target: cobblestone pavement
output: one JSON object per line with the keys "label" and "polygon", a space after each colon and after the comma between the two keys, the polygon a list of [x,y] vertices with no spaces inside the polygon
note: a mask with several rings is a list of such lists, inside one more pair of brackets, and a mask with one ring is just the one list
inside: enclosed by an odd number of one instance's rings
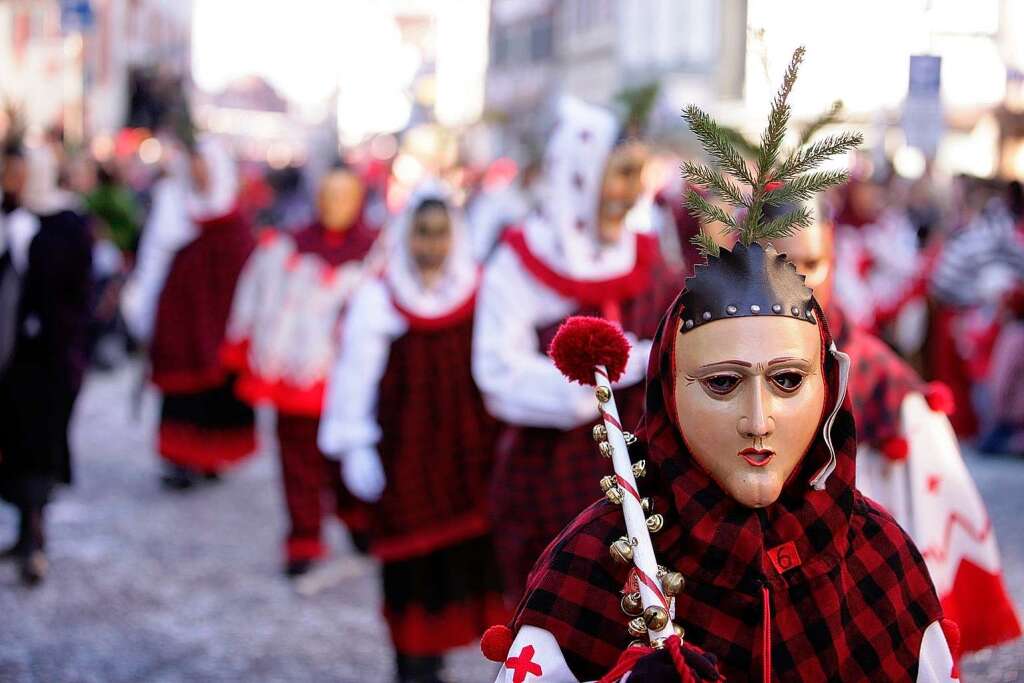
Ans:
{"label": "cobblestone pavement", "polygon": [[[392,676],[391,656],[380,613],[375,564],[350,552],[343,531],[332,528],[336,558],[316,576],[296,587],[281,578],[279,545],[284,523],[273,455],[265,452],[218,484],[173,496],[157,486],[158,468],[150,443],[156,403],[150,394],[130,405],[138,369],[129,367],[109,375],[91,377],[79,402],[72,433],[78,459],[76,486],[62,493],[50,512],[51,575],[45,585],[30,591],[19,586],[13,568],[0,565],[0,682],[7,683],[174,683],[215,681],[388,682]],[[972,458],[969,463],[989,504],[1002,547],[1007,576],[1018,604],[1024,604],[1024,462]],[[965,666],[964,681],[1024,681],[1024,642],[974,656]],[[453,682],[493,681],[496,666],[483,660],[475,646],[467,646],[448,659],[448,673]],[[14,520],[6,508],[0,510],[0,546],[11,542]]]}

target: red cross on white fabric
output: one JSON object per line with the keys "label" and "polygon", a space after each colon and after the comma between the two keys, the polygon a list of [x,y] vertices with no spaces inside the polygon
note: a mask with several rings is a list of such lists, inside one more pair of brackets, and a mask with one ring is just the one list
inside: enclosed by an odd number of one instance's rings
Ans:
{"label": "red cross on white fabric", "polygon": [[928,477],[927,482],[927,488],[930,493],[936,493],[941,483],[941,476],[933,474]]}
{"label": "red cross on white fabric", "polygon": [[522,648],[519,654],[506,660],[505,668],[513,670],[513,683],[525,683],[527,675],[532,675],[539,678],[542,675],[543,671],[540,665],[532,660],[535,650],[532,645],[527,645]]}

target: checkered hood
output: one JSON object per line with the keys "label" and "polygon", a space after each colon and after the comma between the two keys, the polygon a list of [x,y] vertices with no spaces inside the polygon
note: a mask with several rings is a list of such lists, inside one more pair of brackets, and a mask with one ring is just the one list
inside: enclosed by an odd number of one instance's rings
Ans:
{"label": "checkered hood", "polygon": [[[941,617],[941,608],[920,554],[894,520],[858,493],[854,482],[855,430],[848,398],[830,430],[838,462],[823,491],[812,491],[809,481],[830,456],[821,431],[777,502],[765,510],[748,509],[732,499],[697,465],[680,436],[674,413],[672,359],[683,308],[682,295],[663,318],[649,365],[645,412],[632,458],[647,460],[648,474],[640,481],[642,495],[653,497],[655,510],[666,517],[665,529],[653,537],[658,562],[683,574],[687,583],[677,599],[676,622],[685,627],[687,640],[718,657],[720,672],[733,681],[760,679],[765,666],[762,631],[767,622],[771,630],[771,668],[775,680],[915,681],[922,634],[928,625]],[[592,505],[549,546],[532,573],[528,592],[516,614],[514,627],[529,623],[554,633],[570,667],[582,681],[597,678],[611,667],[631,639],[619,603],[628,568],[610,559],[608,545],[625,533],[620,509],[604,501]],[[839,383],[837,362],[825,352],[824,371],[832,405]],[[833,342],[827,324],[820,328],[823,351]],[[818,320],[825,319],[814,302]]]}

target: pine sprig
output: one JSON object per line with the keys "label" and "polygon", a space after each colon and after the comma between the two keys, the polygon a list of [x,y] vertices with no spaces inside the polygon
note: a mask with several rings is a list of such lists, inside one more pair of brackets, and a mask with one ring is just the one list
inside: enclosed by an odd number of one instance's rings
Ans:
{"label": "pine sprig", "polygon": [[737,208],[744,207],[749,207],[749,198],[744,196],[737,185],[728,180],[725,176],[703,165],[690,162],[685,162],[683,169],[683,176],[688,182],[705,187],[712,191],[718,196]]}
{"label": "pine sprig", "polygon": [[810,200],[818,193],[830,187],[845,183],[849,174],[845,171],[821,171],[798,176],[778,189],[767,194],[764,200],[766,204],[777,206]]}
{"label": "pine sprig", "polygon": [[713,120],[709,115],[694,105],[689,105],[684,111],[683,115],[693,132],[701,142],[705,150],[717,166],[729,172],[738,179],[750,185],[754,185],[754,179],[743,157],[733,146],[729,141],[729,137]]}
{"label": "pine sprig", "polygon": [[[766,208],[800,203],[812,199],[815,194],[847,180],[847,173],[840,171],[813,171],[820,164],[861,144],[862,135],[845,132],[810,143],[815,135],[838,118],[843,104],[839,101],[802,131],[797,147],[780,160],[791,114],[789,101],[805,52],[801,46],[794,52],[770,111],[768,123],[757,144],[746,141],[738,131],[718,124],[707,114],[695,106],[686,107],[683,115],[711,159],[712,167],[687,162],[683,168],[683,175],[690,184],[703,187],[735,208],[746,210],[740,222],[692,189],[687,192],[685,205],[695,217],[706,223],[722,223],[724,233],[736,232],[744,245],[791,235],[812,223],[812,212],[802,205],[776,218],[766,219]],[[703,231],[691,240],[705,255],[716,256],[720,252],[717,243]],[[752,167],[745,159],[745,155],[757,161]]]}
{"label": "pine sprig", "polygon": [[863,141],[863,136],[858,133],[840,133],[842,134],[827,137],[804,147],[794,150],[790,155],[778,168],[775,174],[775,180],[786,181],[810,170],[831,158],[845,153],[860,145]]}
{"label": "pine sprig", "polygon": [[687,193],[685,202],[685,206],[693,213],[699,215],[703,221],[709,223],[718,222],[723,224],[734,231],[737,227],[735,219],[719,207],[709,202],[702,196],[694,190],[690,189]]}

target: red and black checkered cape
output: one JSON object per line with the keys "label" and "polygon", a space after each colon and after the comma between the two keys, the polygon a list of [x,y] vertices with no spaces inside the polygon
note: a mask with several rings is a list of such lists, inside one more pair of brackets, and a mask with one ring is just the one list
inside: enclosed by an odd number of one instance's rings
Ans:
{"label": "red and black checkered cape", "polygon": [[[506,599],[513,605],[522,597],[529,572],[544,549],[566,525],[599,496],[595,483],[609,471],[607,461],[595,456],[596,451],[589,424],[567,431],[551,428],[522,427],[509,425],[500,439],[491,487],[492,515],[495,531],[495,541],[504,577]],[[656,331],[659,318],[676,290],[675,281],[655,250],[639,261],[643,283],[625,298],[598,303],[601,287],[597,284],[591,285],[589,294],[596,298],[581,305],[574,315],[592,315],[608,317],[611,309],[625,331],[634,333],[639,339],[651,339]],[[642,383],[616,391],[616,404],[625,423],[636,423],[643,410],[643,387]],[[540,351],[545,353],[562,320],[538,331]],[[537,266],[524,262],[534,276]],[[549,280],[547,284],[557,286],[557,281]],[[652,240],[643,247],[657,244]]]}
{"label": "red and black checkered cape", "polygon": [[886,455],[893,440],[903,438],[900,412],[903,401],[907,394],[913,392],[925,394],[926,384],[895,352],[882,341],[868,332],[858,328],[845,319],[838,307],[832,306],[827,312],[827,317],[838,348],[849,355],[852,361],[848,389],[859,443],[868,445]]}
{"label": "red and black checkered cape", "polygon": [[[768,664],[774,681],[915,681],[923,630],[943,615],[921,554],[894,520],[854,489],[855,433],[848,400],[838,415],[832,434],[839,463],[822,492],[811,491],[807,483],[829,456],[820,432],[777,502],[765,510],[748,509],[726,495],[694,460],[681,437],[674,414],[672,361],[682,305],[677,300],[658,334],[649,369],[645,413],[634,458],[646,458],[649,473],[641,480],[641,493],[654,498],[655,509],[666,517],[665,529],[653,537],[658,562],[685,575],[686,584],[676,603],[676,621],[685,628],[687,640],[718,657],[719,671],[731,680],[760,680]],[[529,589],[512,623],[514,630],[527,623],[547,630],[556,637],[569,666],[581,681],[595,679],[611,668],[630,640],[619,603],[628,568],[611,560],[607,546],[625,532],[620,509],[602,501],[589,508],[548,548],[530,578]],[[831,339],[825,325],[821,325],[826,383],[833,402],[838,380],[836,362],[824,351]],[[766,626],[771,640],[762,637]]]}

